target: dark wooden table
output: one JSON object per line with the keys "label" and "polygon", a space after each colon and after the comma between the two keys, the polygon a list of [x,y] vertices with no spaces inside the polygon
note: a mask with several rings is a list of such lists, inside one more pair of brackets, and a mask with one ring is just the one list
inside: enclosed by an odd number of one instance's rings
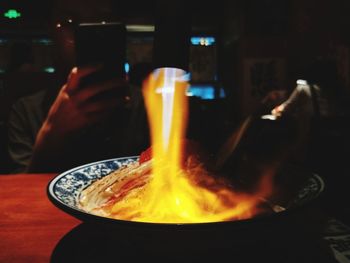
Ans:
{"label": "dark wooden table", "polygon": [[29,262],[37,263],[46,262],[50,262],[50,258],[53,250],[63,235],[80,223],[78,220],[66,214],[54,206],[48,199],[46,193],[46,187],[48,183],[55,175],[53,174],[19,174],[17,175],[0,175],[0,262],[6,263]]}

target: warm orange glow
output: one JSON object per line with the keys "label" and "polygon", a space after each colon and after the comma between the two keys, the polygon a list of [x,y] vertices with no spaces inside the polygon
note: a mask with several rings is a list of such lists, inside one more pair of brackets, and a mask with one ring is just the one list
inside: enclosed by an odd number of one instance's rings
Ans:
{"label": "warm orange glow", "polygon": [[154,71],[144,83],[143,90],[151,131],[152,151],[152,175],[150,181],[142,190],[138,189],[128,194],[127,198],[114,204],[111,212],[121,218],[135,221],[165,223],[187,223],[210,222],[241,219],[249,218],[258,213],[257,205],[262,202],[260,198],[266,196],[271,190],[271,176],[265,176],[254,195],[250,194],[235,193],[231,188],[214,178],[199,164],[192,170],[182,166],[181,158],[183,153],[183,143],[181,143],[185,136],[188,111],[188,103],[186,93],[188,84],[184,70],[170,68],[163,68]]}

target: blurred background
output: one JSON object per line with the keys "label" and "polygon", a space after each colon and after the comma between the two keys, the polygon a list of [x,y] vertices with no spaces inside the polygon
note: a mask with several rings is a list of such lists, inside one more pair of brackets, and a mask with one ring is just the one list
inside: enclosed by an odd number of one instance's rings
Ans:
{"label": "blurred background", "polygon": [[[271,92],[277,93],[271,106],[276,106],[288,96],[294,88],[297,79],[304,76],[300,74],[316,60],[325,61],[335,70],[335,84],[341,87],[345,98],[350,92],[350,2],[345,0],[258,0],[218,0],[214,1],[184,1],[183,9],[190,13],[190,26],[188,68],[191,74],[190,88],[187,95],[191,97],[190,136],[201,141],[210,149],[217,149],[227,135],[239,126],[240,122],[258,108],[262,100]],[[17,99],[48,87],[55,81],[57,70],[60,66],[54,58],[54,50],[55,43],[50,34],[51,29],[67,23],[86,22],[109,22],[117,20],[126,22],[128,32],[125,70],[128,74],[133,69],[134,65],[153,62],[154,24],[159,11],[156,7],[156,1],[112,0],[58,0],[53,11],[51,0],[0,0],[0,166],[2,174],[7,172],[6,135],[6,122],[11,105]],[[346,124],[349,116],[345,114],[331,123],[327,135],[320,146],[324,151],[316,170],[327,178],[335,193],[341,187],[348,171],[347,163],[349,156],[349,131]],[[173,2],[163,0],[165,9],[171,9]],[[270,147],[264,136],[259,147]],[[174,45],[169,45],[168,52],[172,52]]]}

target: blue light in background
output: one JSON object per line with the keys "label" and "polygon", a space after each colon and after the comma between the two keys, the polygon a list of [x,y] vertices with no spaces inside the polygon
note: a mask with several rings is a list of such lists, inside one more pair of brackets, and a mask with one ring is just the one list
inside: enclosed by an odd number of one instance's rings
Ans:
{"label": "blue light in background", "polygon": [[225,98],[226,96],[226,94],[223,88],[220,88],[220,92],[219,97],[221,98]]}
{"label": "blue light in background", "polygon": [[32,42],[37,44],[48,45],[53,45],[53,41],[51,39],[45,38],[41,38],[39,39],[33,39]]}
{"label": "blue light in background", "polygon": [[126,62],[124,65],[124,67],[125,73],[129,73],[130,69],[130,64]]}
{"label": "blue light in background", "polygon": [[47,73],[54,73],[55,72],[55,68],[53,67],[48,67],[44,68],[44,71]]}
{"label": "blue light in background", "polygon": [[195,37],[191,37],[191,41],[192,45],[198,45],[209,46],[214,44],[215,42],[215,38],[210,36],[211,37],[194,36]]}
{"label": "blue light in background", "polygon": [[[215,87],[211,85],[190,85],[186,93],[187,96],[193,96],[198,97],[204,100],[211,100],[216,99],[215,94]],[[223,88],[220,88],[218,98],[225,98],[226,96],[225,92]]]}
{"label": "blue light in background", "polygon": [[212,86],[195,86],[191,85],[188,89],[186,94],[188,95],[186,96],[192,96],[199,97],[202,99],[208,100],[209,99],[214,99],[215,97],[214,87]]}

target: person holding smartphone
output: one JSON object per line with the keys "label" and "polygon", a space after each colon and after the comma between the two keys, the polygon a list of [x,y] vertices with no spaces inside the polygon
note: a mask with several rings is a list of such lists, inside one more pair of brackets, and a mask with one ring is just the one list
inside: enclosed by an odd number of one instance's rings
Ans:
{"label": "person holding smartphone", "polygon": [[[130,115],[136,114],[130,112],[130,98],[128,94],[128,84],[124,76],[105,74],[104,65],[97,63],[86,64],[75,67],[74,33],[71,21],[67,19],[65,24],[59,20],[55,20],[52,35],[56,48],[57,74],[57,84],[55,88],[46,89],[29,97],[20,99],[14,106],[10,115],[8,125],[9,147],[9,154],[13,162],[13,172],[60,172],[84,163],[120,156],[137,154],[148,145],[147,127],[137,128],[142,135],[137,137],[139,142],[135,142],[127,136],[130,124]],[[132,148],[127,144],[132,142]]]}

